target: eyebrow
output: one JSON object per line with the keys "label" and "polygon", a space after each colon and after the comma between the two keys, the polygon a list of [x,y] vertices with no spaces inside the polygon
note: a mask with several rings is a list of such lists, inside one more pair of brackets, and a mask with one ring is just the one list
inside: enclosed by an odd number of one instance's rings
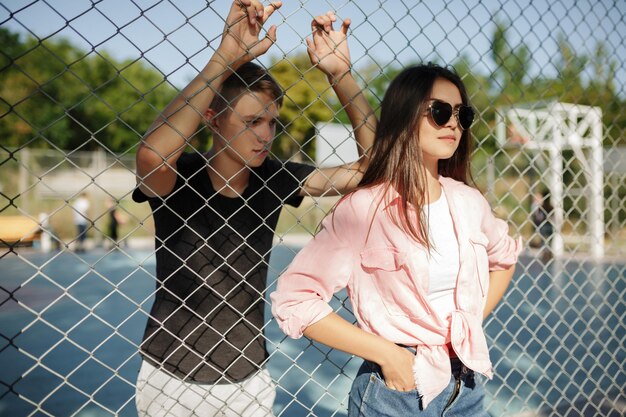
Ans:
{"label": "eyebrow", "polygon": [[[261,119],[265,116],[264,115],[263,113],[261,114],[241,115],[241,119],[247,121],[251,121]],[[278,122],[279,118],[278,114],[277,116],[273,117],[269,118],[274,121]]]}
{"label": "eyebrow", "polygon": [[[438,101],[450,104],[452,105],[452,103],[446,100],[438,98],[431,97],[427,100],[434,101]],[[456,105],[462,105],[464,104],[461,98],[461,102]]]}
{"label": "eyebrow", "polygon": [[432,101],[437,101],[449,104],[450,105],[454,108],[457,108],[461,106],[465,106],[466,104],[462,101],[456,104],[453,104],[445,100],[436,98],[430,98],[427,100]]}

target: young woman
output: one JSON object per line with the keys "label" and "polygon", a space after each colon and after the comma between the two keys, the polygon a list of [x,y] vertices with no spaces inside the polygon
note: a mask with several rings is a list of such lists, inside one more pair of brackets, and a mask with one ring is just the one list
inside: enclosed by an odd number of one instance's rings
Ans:
{"label": "young woman", "polygon": [[[475,117],[465,87],[457,74],[446,68],[429,64],[407,68],[394,79],[384,97],[371,160],[358,189],[344,197],[322,224],[320,232],[297,256],[279,280],[276,292],[271,294],[273,313],[283,331],[292,338],[304,336],[365,359],[350,391],[349,416],[439,416],[446,410],[454,415],[484,416],[482,376],[491,378],[493,373],[481,323],[502,297],[512,277],[522,242],[509,237],[507,223],[494,217],[488,203],[479,191],[469,185],[469,165],[472,137],[469,129]],[[359,327],[346,321],[332,311],[328,303],[333,294],[346,286]]]}

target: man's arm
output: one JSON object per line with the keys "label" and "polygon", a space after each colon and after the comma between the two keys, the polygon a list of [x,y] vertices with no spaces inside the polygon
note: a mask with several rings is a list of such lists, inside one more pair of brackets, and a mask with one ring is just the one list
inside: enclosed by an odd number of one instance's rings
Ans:
{"label": "man's arm", "polygon": [[137,177],[140,189],[146,196],[162,196],[168,194],[173,189],[176,179],[176,163],[186,146],[188,140],[196,131],[215,95],[226,78],[243,64],[265,53],[276,39],[276,26],[270,27],[265,38],[258,39],[263,24],[282,3],[278,0],[265,7],[257,0],[235,0],[232,5],[227,17],[220,45],[205,67],[168,105],[152,124],[143,138],[136,153]]}
{"label": "man's arm", "polygon": [[332,13],[315,17],[312,23],[313,39],[307,39],[308,51],[311,62],[326,74],[332,87],[345,110],[350,120],[357,143],[357,148],[359,156],[359,160],[335,167],[320,169],[311,174],[307,179],[300,194],[314,196],[342,194],[356,187],[360,181],[367,167],[369,151],[373,143],[377,122],[375,114],[369,103],[351,73],[351,64],[349,50],[346,37],[351,21],[347,19],[343,21],[341,30],[333,31],[332,24],[338,18]]}

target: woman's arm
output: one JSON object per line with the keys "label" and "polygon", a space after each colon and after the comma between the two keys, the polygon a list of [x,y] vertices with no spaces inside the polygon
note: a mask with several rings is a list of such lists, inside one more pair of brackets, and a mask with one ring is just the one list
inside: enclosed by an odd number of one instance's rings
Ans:
{"label": "woman's arm", "polygon": [[491,271],[489,277],[489,287],[485,306],[483,312],[483,319],[486,319],[487,317],[499,303],[507,289],[510,283],[515,270],[515,265],[512,265],[511,267],[505,270]]}
{"label": "woman's arm", "polygon": [[383,338],[365,331],[345,320],[335,313],[328,303],[335,293],[348,286],[356,267],[360,268],[360,253],[371,219],[367,213],[372,203],[372,195],[366,192],[357,192],[338,203],[333,213],[324,219],[319,232],[295,257],[291,264],[278,280],[276,290],[270,294],[273,315],[282,331],[290,337],[297,339],[303,335],[331,347],[379,364],[386,382],[390,388],[405,391],[414,388],[413,366],[415,355],[403,348]]}
{"label": "woman's arm", "polygon": [[410,351],[376,335],[366,332],[345,320],[335,313],[331,313],[305,329],[304,336],[333,348],[358,356],[366,360],[377,363],[381,368],[386,385],[391,389],[399,391],[408,391],[415,388],[415,382],[413,372],[413,364],[415,357]]}
{"label": "woman's arm", "polygon": [[512,279],[519,254],[522,249],[522,244],[521,237],[513,238],[509,236],[509,225],[504,221],[494,216],[492,209],[487,200],[481,194],[480,198],[481,204],[478,210],[482,209],[481,231],[486,235],[488,242],[487,251],[489,266],[489,287],[483,312],[483,319],[487,317],[497,305],[502,298]]}

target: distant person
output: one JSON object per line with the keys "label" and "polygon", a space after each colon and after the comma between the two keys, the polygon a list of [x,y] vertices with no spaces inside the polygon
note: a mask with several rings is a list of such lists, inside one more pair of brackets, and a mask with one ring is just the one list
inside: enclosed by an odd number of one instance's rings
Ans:
{"label": "distant person", "polygon": [[85,239],[86,241],[88,227],[91,222],[88,216],[88,212],[90,207],[90,203],[86,192],[82,192],[72,203],[74,223],[77,231],[76,244],[76,252],[85,252]]}
{"label": "distant person", "polygon": [[[364,152],[372,145],[376,121],[374,113],[351,73],[351,63],[346,37],[350,22],[346,20],[338,31],[333,30],[332,23],[337,18],[331,13],[313,20],[313,38],[307,42],[312,63],[326,75],[352,123],[360,157],[357,161],[341,166],[316,170],[313,166],[269,158],[276,131],[284,92],[265,69],[250,61],[266,52],[275,41],[276,26],[270,27],[265,37],[259,37],[262,26],[282,2],[274,2],[265,7],[257,0],[239,0],[232,3],[219,47],[197,77],[165,108],[144,137],[137,152],[138,187],[132,195],[135,202],[149,201],[155,222],[157,283],[155,297],[141,346],[143,360],[137,382],[136,403],[139,416],[271,416],[276,387],[265,367],[268,358],[263,333],[267,270],[274,232],[282,206],[286,204],[298,207],[304,196],[336,195],[356,187],[368,162]],[[183,152],[203,121],[213,132],[213,146],[207,153]]]}
{"label": "distant person", "polygon": [[[461,77],[450,69],[430,64],[407,67],[391,83],[382,101],[380,119],[369,165],[358,188],[343,198],[323,222],[321,230],[296,256],[293,262],[279,279],[276,291],[271,294],[272,312],[284,333],[293,338],[304,336],[364,359],[350,390],[348,412],[349,417],[460,416],[485,417],[483,377],[492,378],[493,371],[482,323],[503,296],[513,275],[521,244],[509,236],[509,225],[496,217],[481,192],[470,185],[471,126],[475,115]],[[343,319],[328,304],[334,293],[347,288],[358,326]]]}
{"label": "distant person", "polygon": [[119,227],[126,223],[126,217],[119,209],[118,203],[113,200],[107,200],[108,212],[108,236],[111,240],[114,245],[117,246],[119,245]]}
{"label": "distant person", "polygon": [[552,220],[552,216],[553,208],[550,202],[550,197],[548,193],[544,191],[542,192],[536,192],[533,196],[533,200],[531,210],[531,217],[535,230],[538,235],[538,242],[537,246],[540,250],[539,257],[545,262],[549,261],[552,257],[552,252],[551,248],[552,242],[552,237],[554,233],[554,228]]}

